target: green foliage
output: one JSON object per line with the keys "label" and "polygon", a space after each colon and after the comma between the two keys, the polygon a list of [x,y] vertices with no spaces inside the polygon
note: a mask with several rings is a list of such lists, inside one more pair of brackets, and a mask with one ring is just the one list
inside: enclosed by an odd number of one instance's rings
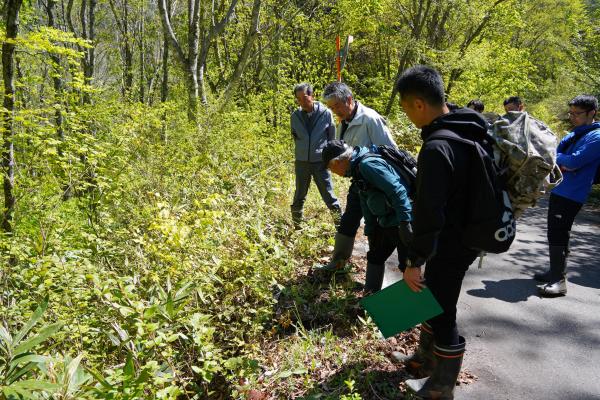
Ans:
{"label": "green foliage", "polygon": [[[211,41],[204,74],[209,105],[201,106],[197,125],[186,123],[186,77],[171,56],[168,101],[159,103],[163,39],[155,5],[140,1],[117,3],[117,15],[129,15],[128,35],[118,30],[107,2],[98,2],[95,41],[83,40],[81,21],[75,21],[75,34],[46,27],[47,10],[29,2],[23,10],[15,64],[17,90],[14,141],[16,162],[14,231],[0,236],[0,386],[3,398],[74,399],[164,399],[205,398],[215,394],[240,398],[250,386],[277,385],[276,394],[288,399],[299,385],[318,397],[321,364],[330,361],[340,369],[351,359],[354,364],[330,380],[333,396],[358,400],[373,376],[363,372],[365,359],[380,361],[378,353],[364,350],[378,341],[356,316],[356,300],[352,280],[324,286],[305,281],[308,268],[332,243],[333,225],[316,191],[311,191],[304,210],[309,220],[300,231],[293,230],[288,213],[293,190],[293,155],[288,123],[290,111],[296,106],[290,90],[299,81],[313,82],[318,96],[325,85],[335,79],[335,36],[354,35],[343,79],[353,87],[356,98],[381,112],[386,109],[399,66],[425,62],[438,67],[451,87],[449,100],[462,104],[478,96],[489,110],[501,111],[501,100],[512,94],[524,95],[529,111],[563,133],[565,101],[581,91],[598,92],[598,47],[600,36],[593,22],[598,10],[585,8],[582,1],[432,1],[429,14],[410,20],[414,2],[404,0],[268,2],[263,1],[260,30],[234,102],[220,111],[213,104],[227,85],[246,37],[251,12],[241,2],[223,32]],[[388,121],[397,143],[416,154],[421,143],[419,133],[394,103]],[[131,45],[134,85],[124,94],[125,44]],[[86,82],[82,69],[86,50],[96,49],[95,77]],[[173,19],[178,38],[188,39],[182,3],[177,3]],[[273,344],[288,357],[269,375]],[[226,14],[228,2],[215,4],[215,23]],[[336,190],[341,196],[349,182],[335,177]],[[205,8],[201,24],[206,29],[212,21]],[[474,28],[484,21],[481,32],[468,43]],[[135,94],[145,89],[144,101],[134,102]],[[82,2],[74,1],[73,17],[79,13]],[[399,395],[396,387],[387,389],[391,397]],[[43,312],[48,324],[38,327]],[[38,305],[40,292],[49,296]],[[60,17],[59,27],[70,25]]]}
{"label": "green foliage", "polygon": [[0,325],[0,399],[10,399],[22,397],[32,398],[35,391],[41,391],[52,392],[58,388],[55,384],[43,379],[37,379],[34,375],[40,364],[47,362],[48,358],[31,352],[35,347],[43,343],[60,329],[61,324],[53,324],[45,326],[35,334],[29,334],[41,318],[48,305],[48,298],[45,298],[33,313],[29,319],[13,337],[5,327]]}

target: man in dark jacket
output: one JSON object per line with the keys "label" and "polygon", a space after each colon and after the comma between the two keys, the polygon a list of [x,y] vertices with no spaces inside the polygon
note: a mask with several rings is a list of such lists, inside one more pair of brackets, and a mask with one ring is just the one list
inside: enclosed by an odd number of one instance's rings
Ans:
{"label": "man in dark jacket", "polygon": [[374,293],[381,289],[383,281],[386,261],[396,248],[401,271],[405,268],[407,255],[407,247],[412,235],[411,224],[411,205],[406,188],[407,184],[391,165],[384,159],[365,147],[351,147],[341,140],[334,140],[327,143],[323,150],[323,163],[334,173],[343,177],[351,177],[358,190],[361,207],[365,222],[364,232],[368,238],[369,248],[367,255],[367,266],[364,293]]}
{"label": "man in dark jacket", "polygon": [[[481,115],[470,109],[464,108],[450,112],[444,102],[444,85],[441,77],[437,71],[427,66],[416,66],[404,72],[397,83],[401,106],[408,117],[421,131],[423,142],[418,158],[416,196],[413,206],[413,240],[409,248],[409,261],[403,278],[413,291],[419,291],[426,285],[442,307],[443,313],[422,325],[419,348],[413,355],[402,358],[408,370],[414,374],[429,377],[407,381],[408,386],[417,398],[426,399],[438,398],[451,399],[465,349],[465,339],[458,334],[456,323],[456,307],[465,273],[477,256],[477,252],[463,245],[461,240],[463,225],[467,216],[470,190],[468,178],[473,147],[465,143],[434,136],[438,130],[448,130],[461,137],[473,140],[483,140],[487,130],[487,124]],[[424,281],[421,274],[425,264]]]}
{"label": "man in dark jacket", "polygon": [[303,208],[311,180],[313,178],[324,202],[334,215],[336,225],[341,215],[341,208],[339,202],[334,193],[330,173],[323,165],[321,155],[322,149],[326,142],[334,138],[335,132],[335,125],[332,112],[322,104],[314,100],[312,86],[307,83],[300,83],[294,89],[294,95],[300,107],[291,114],[291,130],[295,145],[295,166],[296,186],[291,211],[294,224],[298,228],[303,216]]}
{"label": "man in dark jacket", "polygon": [[598,108],[598,101],[594,96],[586,95],[579,95],[569,102],[570,110],[568,114],[574,130],[563,138],[557,148],[557,163],[563,172],[563,180],[552,192],[550,196],[547,223],[547,235],[549,244],[550,266],[549,270],[544,273],[535,274],[535,280],[547,283],[540,287],[540,294],[544,296],[557,296],[567,294],[566,273],[570,234],[574,219],[585,202],[590,192],[592,183],[600,165],[600,123],[595,121]]}

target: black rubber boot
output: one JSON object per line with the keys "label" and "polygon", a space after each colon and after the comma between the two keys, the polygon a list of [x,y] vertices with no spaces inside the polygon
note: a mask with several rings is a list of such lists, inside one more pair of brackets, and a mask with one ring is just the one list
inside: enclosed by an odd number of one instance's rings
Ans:
{"label": "black rubber boot", "polygon": [[430,377],[406,381],[408,391],[406,399],[425,399],[450,400],[454,399],[453,393],[461,367],[466,343],[464,337],[460,336],[458,345],[448,346],[435,345],[433,351],[436,361],[435,367]]}
{"label": "black rubber boot", "polygon": [[292,219],[294,226],[295,229],[297,230],[301,228],[301,224],[303,220],[303,210],[296,210],[293,208],[291,208]]}
{"label": "black rubber boot", "polygon": [[534,274],[534,279],[540,282],[550,282],[553,280],[558,280],[557,278],[561,273],[564,274],[564,270],[566,270],[566,259],[568,254],[568,250],[567,246],[549,246],[550,268],[546,272]]}
{"label": "black rubber boot", "polygon": [[320,269],[327,271],[333,271],[340,270],[344,268],[347,261],[351,256],[352,254],[354,243],[354,238],[340,233],[336,233],[335,239],[335,243],[331,261],[327,264],[318,269]]}
{"label": "black rubber boot", "polygon": [[553,297],[565,295],[567,291],[566,282],[566,272],[568,251],[566,246],[550,246],[550,269],[548,279],[548,283],[539,287],[540,295],[546,297]]}
{"label": "black rubber boot", "polygon": [[406,355],[399,352],[393,352],[392,355],[395,361],[403,363],[406,370],[408,372],[416,378],[420,378],[430,376],[433,371],[435,363],[435,359],[433,354],[434,342],[434,338],[432,328],[425,322],[421,324],[420,331],[419,344],[415,352],[409,355]]}
{"label": "black rubber boot", "polygon": [[369,294],[374,293],[380,290],[382,286],[384,275],[385,269],[385,265],[375,264],[371,262],[367,262],[366,275],[364,290],[365,294]]}

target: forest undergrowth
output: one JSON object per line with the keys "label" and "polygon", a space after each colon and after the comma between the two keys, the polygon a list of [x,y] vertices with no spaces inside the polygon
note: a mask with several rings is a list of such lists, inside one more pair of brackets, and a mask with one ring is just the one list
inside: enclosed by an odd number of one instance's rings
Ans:
{"label": "forest undergrowth", "polygon": [[[88,146],[84,165],[68,151],[34,153],[36,169],[25,169],[20,177],[19,210],[15,217],[15,233],[2,240],[0,358],[0,392],[6,398],[116,399],[257,398],[374,398],[399,394],[403,371],[389,361],[386,352],[412,346],[414,332],[390,341],[381,339],[358,305],[363,260],[355,259],[355,274],[326,278],[314,276],[311,267],[329,253],[334,233],[333,220],[313,190],[306,205],[307,220],[301,230],[294,230],[289,217],[289,203],[293,193],[293,166],[291,145],[286,128],[274,128],[263,114],[235,110],[205,118],[197,129],[185,123],[184,113],[171,108],[165,131],[161,110],[132,104],[128,109],[104,109],[96,118],[97,134],[77,138],[77,149]],[[39,148],[49,148],[46,135],[31,133],[19,140],[39,142]],[[336,181],[336,191],[342,195],[348,182]]]}

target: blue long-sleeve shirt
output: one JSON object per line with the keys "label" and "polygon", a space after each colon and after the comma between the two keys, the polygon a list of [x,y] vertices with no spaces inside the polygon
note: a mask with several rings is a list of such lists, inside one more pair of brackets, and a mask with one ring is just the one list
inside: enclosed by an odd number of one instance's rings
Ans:
{"label": "blue long-sleeve shirt", "polygon": [[401,221],[411,221],[411,213],[412,209],[405,183],[392,167],[386,161],[379,157],[360,157],[367,153],[368,149],[363,147],[355,150],[351,159],[352,170],[356,172],[352,176],[363,180],[368,184],[360,190],[359,194],[365,222],[365,235],[369,236],[373,231],[376,225],[383,227],[389,227],[398,226]]}
{"label": "blue long-sleeve shirt", "polygon": [[[580,203],[585,203],[589,194],[596,171],[600,164],[600,122],[594,122],[593,124],[584,126],[577,127],[562,139],[557,149],[557,163],[563,171],[563,180],[557,187],[552,190],[552,193]],[[587,131],[581,138],[574,143],[568,144],[572,137]]]}

